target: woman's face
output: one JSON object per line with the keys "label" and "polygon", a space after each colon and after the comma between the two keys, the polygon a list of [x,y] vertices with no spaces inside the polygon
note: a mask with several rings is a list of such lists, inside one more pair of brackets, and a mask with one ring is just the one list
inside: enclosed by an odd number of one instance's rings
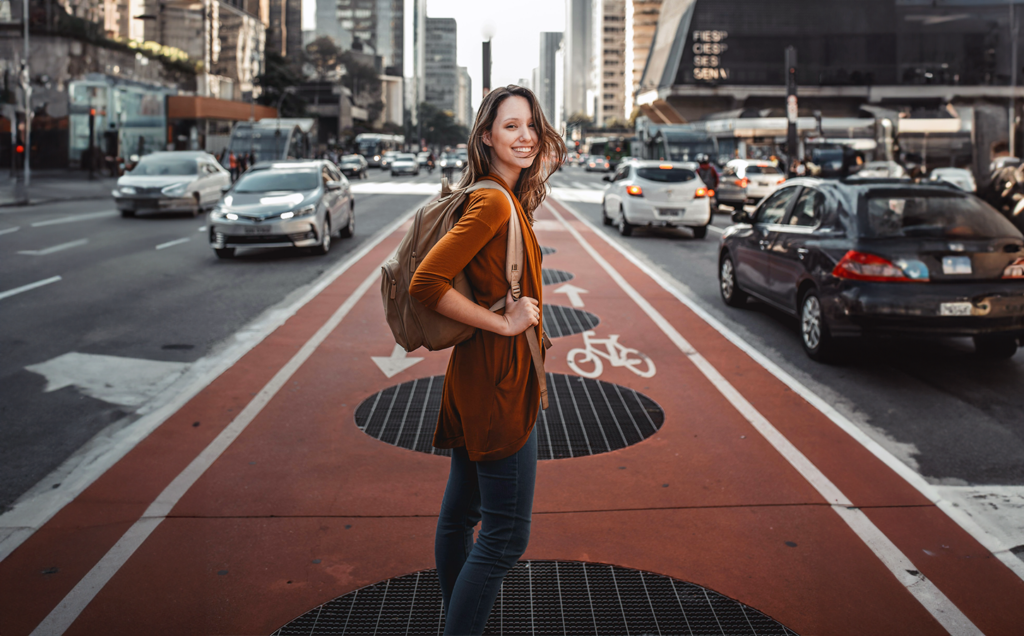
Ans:
{"label": "woman's face", "polygon": [[533,120],[529,102],[525,97],[513,95],[502,101],[498,108],[497,115],[490,131],[484,131],[483,142],[492,148],[492,161],[498,168],[518,172],[531,166],[537,152],[538,134]]}

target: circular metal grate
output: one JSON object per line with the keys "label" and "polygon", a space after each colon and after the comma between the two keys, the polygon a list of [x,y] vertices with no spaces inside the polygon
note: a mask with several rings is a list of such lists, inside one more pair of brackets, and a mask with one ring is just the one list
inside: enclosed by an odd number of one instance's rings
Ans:
{"label": "circular metal grate", "polygon": [[[573,634],[631,634],[743,636],[790,636],[795,633],[757,610],[701,586],[653,573],[604,564],[560,561],[520,561],[505,578],[483,634],[509,636],[526,635],[539,636]],[[442,634],[444,629],[443,605],[436,570],[426,570],[373,584],[329,601],[299,617],[275,632],[273,636],[290,636],[406,634],[413,635]]]}
{"label": "circular metal grate", "polygon": [[554,248],[546,246],[540,246],[542,256],[552,254],[557,252],[558,251]]}
{"label": "circular metal grate", "polygon": [[562,270],[542,268],[542,285],[550,285],[565,282],[574,279],[574,274]]}
{"label": "circular metal grate", "polygon": [[[657,432],[664,422],[664,413],[660,406],[648,397],[630,388],[606,382],[561,374],[547,373],[549,408],[539,412],[536,424],[538,428],[538,460],[559,459],[593,455],[623,448],[640,442]],[[367,398],[356,409],[355,418],[357,426],[370,436],[393,445],[430,454],[450,456],[451,450],[434,448],[431,444],[440,407],[444,376],[431,376],[392,386]]]}
{"label": "circular metal grate", "polygon": [[543,323],[544,329],[548,336],[554,338],[575,334],[594,329],[600,322],[599,318],[595,315],[585,311],[559,305],[543,305]]}

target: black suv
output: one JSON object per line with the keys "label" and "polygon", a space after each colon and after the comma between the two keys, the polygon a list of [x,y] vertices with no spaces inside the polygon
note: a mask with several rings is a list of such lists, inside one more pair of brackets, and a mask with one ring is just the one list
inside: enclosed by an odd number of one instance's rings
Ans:
{"label": "black suv", "polygon": [[787,181],[752,213],[737,212],[721,239],[718,264],[721,296],[726,303],[738,308],[751,296],[799,317],[804,350],[815,360],[825,360],[835,353],[835,338],[865,334],[908,336],[972,336],[979,354],[1000,358],[1012,357],[1024,332],[1024,236],[1003,215],[973,195],[939,184],[915,184],[905,180],[828,180],[800,178]]}

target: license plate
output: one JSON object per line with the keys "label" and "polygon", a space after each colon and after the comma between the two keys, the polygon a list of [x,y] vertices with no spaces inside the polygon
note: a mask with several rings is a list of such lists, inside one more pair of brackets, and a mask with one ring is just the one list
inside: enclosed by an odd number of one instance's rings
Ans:
{"label": "license plate", "polygon": [[683,215],[684,210],[678,209],[657,209],[658,216],[666,217],[671,216],[671,217]]}
{"label": "license plate", "polygon": [[972,302],[949,302],[940,304],[940,316],[970,316],[972,312]]}
{"label": "license plate", "polygon": [[971,275],[972,269],[970,258],[965,256],[950,256],[942,258],[943,273],[947,275]]}
{"label": "license plate", "polygon": [[271,228],[268,226],[257,226],[253,227],[244,227],[244,233],[248,235],[261,234],[268,234],[271,232]]}

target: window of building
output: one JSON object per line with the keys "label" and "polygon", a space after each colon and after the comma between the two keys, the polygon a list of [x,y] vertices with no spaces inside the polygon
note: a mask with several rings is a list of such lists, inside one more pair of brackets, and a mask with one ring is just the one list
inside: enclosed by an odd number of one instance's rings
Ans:
{"label": "window of building", "polygon": [[354,21],[350,20],[341,20],[340,23],[341,27],[348,30],[352,30],[354,27]]}
{"label": "window of building", "polygon": [[372,11],[367,9],[359,9],[355,11],[355,18],[368,18],[372,17]]}
{"label": "window of building", "polygon": [[350,8],[345,10],[338,10],[337,15],[338,18],[352,18],[354,12]]}

